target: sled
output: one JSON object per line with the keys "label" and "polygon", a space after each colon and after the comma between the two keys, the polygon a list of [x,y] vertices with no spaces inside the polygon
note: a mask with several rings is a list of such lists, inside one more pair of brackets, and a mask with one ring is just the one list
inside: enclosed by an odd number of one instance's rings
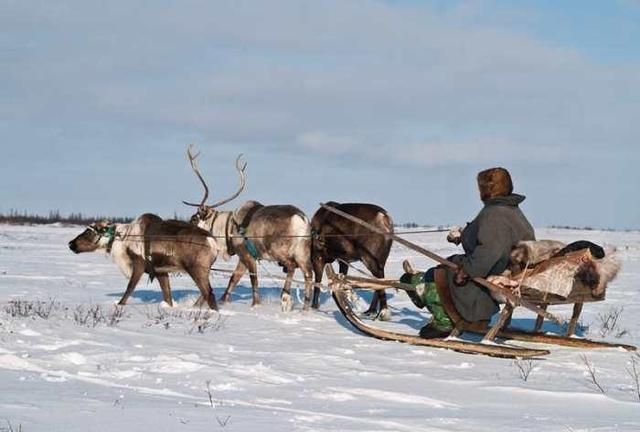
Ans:
{"label": "sled", "polygon": [[[550,353],[548,350],[527,348],[494,344],[495,343],[479,343],[448,338],[426,339],[413,335],[390,331],[368,325],[358,317],[348,298],[349,291],[353,288],[351,277],[340,274],[336,274],[331,265],[327,265],[325,271],[328,277],[333,298],[345,319],[358,330],[366,335],[387,341],[395,341],[415,345],[446,349],[467,354],[478,354],[501,358],[520,359],[541,357]],[[376,283],[374,278],[370,283],[375,287],[384,286]]]}
{"label": "sled", "polygon": [[[593,263],[589,250],[580,250],[561,257],[550,259],[531,269],[526,268],[520,273],[512,276],[520,281],[519,291],[517,295],[507,288],[481,278],[473,278],[474,282],[489,289],[493,296],[501,299],[504,305],[496,323],[491,328],[464,320],[456,310],[450,292],[445,267],[455,268],[455,264],[419,246],[393,234],[383,232],[359,219],[326,205],[320,204],[325,208],[381,234],[386,235],[401,244],[431,258],[440,263],[442,267],[435,270],[435,282],[444,308],[454,324],[454,329],[448,339],[423,339],[417,336],[391,332],[370,326],[360,320],[349,305],[346,293],[350,289],[362,288],[375,290],[389,288],[403,289],[407,291],[414,290],[412,286],[395,281],[342,275],[337,275],[329,265],[326,269],[332,287],[333,296],[340,310],[348,321],[365,334],[385,340],[395,340],[411,344],[446,348],[461,352],[483,354],[496,357],[511,358],[529,358],[549,354],[547,350],[531,350],[501,345],[491,345],[492,349],[486,349],[488,344],[493,344],[496,338],[520,341],[589,349],[598,348],[618,348],[634,352],[636,347],[631,345],[603,342],[573,337],[584,303],[604,300],[607,280],[601,281],[595,290],[572,278],[566,291],[569,295],[563,296],[537,290],[526,284],[530,282],[538,283],[548,275],[544,273],[558,264],[573,263],[577,265]],[[540,332],[544,319],[549,318],[561,325],[562,320],[547,311],[547,306],[555,304],[574,304],[573,312],[565,335],[548,334]],[[519,306],[523,306],[537,314],[537,319],[533,332],[509,327],[513,310]],[[450,337],[458,337],[466,332],[483,335],[482,343],[452,341]]]}
{"label": "sled", "polygon": [[[550,354],[548,350],[495,344],[495,339],[510,340],[587,349],[608,348],[619,348],[634,352],[637,348],[631,345],[598,341],[582,338],[558,335],[507,327],[506,323],[514,309],[509,304],[505,305],[495,325],[490,328],[465,321],[452,306],[450,294],[447,296],[444,291],[438,288],[445,309],[454,323],[454,330],[448,339],[425,339],[415,335],[393,332],[369,325],[359,318],[349,300],[349,291],[355,289],[375,290],[389,288],[409,290],[414,288],[407,284],[390,283],[376,279],[337,274],[328,264],[326,271],[334,300],[345,319],[358,330],[369,336],[388,341],[396,341],[416,345],[447,349],[468,354],[480,354],[502,358],[535,358]],[[470,342],[451,338],[460,336],[465,332],[484,336],[482,342]]]}

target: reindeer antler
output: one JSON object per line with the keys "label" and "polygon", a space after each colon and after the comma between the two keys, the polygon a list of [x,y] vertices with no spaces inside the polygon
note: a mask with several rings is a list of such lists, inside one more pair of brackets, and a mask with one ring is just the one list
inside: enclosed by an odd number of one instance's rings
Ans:
{"label": "reindeer antler", "polygon": [[247,165],[246,161],[241,165],[241,159],[244,154],[240,154],[236,160],[236,169],[239,173],[240,181],[239,189],[232,195],[230,197],[215,203],[207,207],[212,208],[218,207],[231,201],[240,195],[244,189],[246,185],[246,174],[245,172]]}
{"label": "reindeer antler", "polygon": [[192,143],[188,148],[187,153],[188,158],[191,166],[196,175],[202,184],[205,190],[204,196],[200,204],[191,203],[183,200],[183,203],[190,206],[199,207],[203,207],[205,204],[208,197],[209,191],[208,187],[206,183],[200,173],[196,160],[200,153],[193,155],[192,150],[194,146]]}

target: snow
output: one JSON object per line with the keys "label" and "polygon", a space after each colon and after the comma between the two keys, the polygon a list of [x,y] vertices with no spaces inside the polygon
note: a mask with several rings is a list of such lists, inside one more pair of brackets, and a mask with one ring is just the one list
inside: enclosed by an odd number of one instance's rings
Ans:
{"label": "snow", "polygon": [[[291,312],[281,312],[279,297],[281,282],[270,277],[282,271],[267,263],[260,267],[263,305],[252,309],[248,278],[234,291],[234,302],[223,306],[221,313],[200,312],[191,307],[199,292],[187,276],[171,278],[176,307],[164,306],[158,285],[141,282],[120,318],[110,323],[114,303],[121,295],[127,282],[112,262],[101,253],[76,255],[67,250],[67,242],[81,231],[81,227],[1,225],[0,230],[0,431],[22,427],[22,431],[137,431],[142,426],[155,431],[244,431],[267,430],[292,431],[484,431],[503,430],[536,431],[634,431],[640,429],[640,401],[629,371],[633,354],[620,349],[590,350],[550,347],[552,354],[534,363],[525,382],[513,361],[380,341],[360,335],[349,326],[325,292],[320,311],[303,312],[298,302]],[[606,340],[640,345],[640,302],[637,298],[640,281],[640,233],[538,229],[538,237],[568,241],[584,239],[616,247],[624,264],[621,273],[608,289],[606,301],[585,305],[581,322],[588,325],[585,335],[602,340],[600,315],[624,306],[617,329],[606,335]],[[374,324],[416,333],[428,314],[415,308],[404,294],[389,291],[393,322]],[[387,277],[400,276],[402,259],[410,258],[418,269],[433,265],[426,259],[396,244],[388,262]],[[444,256],[455,252],[456,247],[445,242],[443,233],[410,235],[406,237]],[[43,316],[11,316],[11,301],[37,302]],[[78,324],[79,313],[99,306],[104,319]],[[607,391],[603,395],[589,379],[583,355],[595,366],[598,382]],[[536,317],[525,310],[517,310],[514,323],[532,327]],[[211,273],[218,298],[226,285],[226,275]],[[569,317],[571,306],[554,306],[550,311]],[[216,263],[216,267],[232,268],[234,263]],[[557,330],[550,322],[544,329]]]}

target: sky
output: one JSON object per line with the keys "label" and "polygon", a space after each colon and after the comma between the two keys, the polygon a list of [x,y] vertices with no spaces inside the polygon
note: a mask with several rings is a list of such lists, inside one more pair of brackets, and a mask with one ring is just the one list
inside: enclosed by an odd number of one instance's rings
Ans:
{"label": "sky", "polygon": [[325,201],[373,202],[386,207],[397,223],[460,224],[471,220],[481,207],[475,182],[477,171],[499,165],[511,170],[516,192],[528,196],[522,207],[534,226],[565,225],[640,230],[640,1],[425,1],[410,0],[138,1],[0,1],[0,213],[15,209],[44,214],[53,211],[132,216],[151,211],[166,217],[193,213],[181,200],[199,201],[203,192],[185,157],[187,146],[194,143],[201,152],[199,165],[211,189],[211,201],[233,194],[238,183],[233,161],[241,152],[247,164],[247,189],[233,205],[252,198],[266,204],[295,204],[310,215]]}

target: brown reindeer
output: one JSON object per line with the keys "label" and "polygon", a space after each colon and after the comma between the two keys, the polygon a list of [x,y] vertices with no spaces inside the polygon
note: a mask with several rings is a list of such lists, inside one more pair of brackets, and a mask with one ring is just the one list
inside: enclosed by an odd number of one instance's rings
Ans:
{"label": "brown reindeer", "polygon": [[129,280],[126,290],[118,304],[124,306],[144,273],[158,279],[165,302],[172,306],[173,302],[170,289],[169,272],[187,273],[194,281],[200,290],[201,296],[196,305],[206,302],[211,309],[217,310],[215,298],[209,280],[209,271],[218,254],[217,244],[208,232],[185,222],[170,220],[165,221],[156,215],[147,213],[140,216],[130,224],[113,224],[106,221],[97,222],[89,226],[79,235],[69,242],[69,248],[76,253],[91,252],[104,249],[113,259],[122,272]]}
{"label": "brown reindeer", "polygon": [[[316,284],[321,283],[325,265],[338,259],[340,273],[347,274],[348,268],[347,263],[361,261],[375,278],[384,278],[384,268],[391,249],[392,240],[371,231],[321,207],[313,216],[311,222],[313,235],[312,250],[312,258]],[[377,205],[362,203],[344,203],[328,202],[327,204],[363,220],[385,231],[393,233],[393,223],[391,218],[385,210]],[[364,313],[384,319],[388,318],[386,295],[382,289],[374,292],[370,308]],[[320,288],[315,286],[312,306],[318,309]]]}
{"label": "brown reindeer", "polygon": [[221,301],[226,302],[231,301],[231,293],[243,275],[249,271],[252,288],[254,306],[260,304],[257,273],[257,260],[277,262],[287,274],[281,296],[283,310],[291,310],[293,302],[290,293],[293,276],[296,268],[300,268],[304,274],[305,284],[304,310],[308,309],[312,294],[311,231],[309,221],[302,211],[292,205],[263,205],[256,201],[248,201],[234,211],[220,211],[216,209],[239,196],[246,184],[245,165],[240,166],[240,156],[236,161],[236,168],[240,177],[240,187],[232,196],[211,205],[206,204],[209,190],[197,167],[196,160],[198,154],[194,155],[189,148],[188,157],[193,170],[204,187],[204,196],[199,204],[183,202],[188,205],[198,207],[197,211],[191,218],[191,222],[208,231],[213,235],[225,260],[234,255],[238,255],[239,261],[228,283]]}

